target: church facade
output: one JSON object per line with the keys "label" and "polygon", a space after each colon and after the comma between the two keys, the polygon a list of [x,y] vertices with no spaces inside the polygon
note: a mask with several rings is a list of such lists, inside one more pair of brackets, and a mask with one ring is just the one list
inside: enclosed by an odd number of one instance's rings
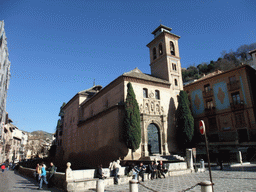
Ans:
{"label": "church facade", "polygon": [[171,33],[171,28],[161,25],[153,31],[154,38],[147,46],[150,52],[150,60],[151,74],[144,74],[137,68],[118,77],[105,87],[97,85],[91,88],[78,93],[67,103],[63,109],[64,113],[61,135],[58,139],[57,155],[62,156],[65,162],[69,161],[77,168],[94,167],[99,164],[108,165],[110,161],[118,159],[131,159],[131,155],[122,138],[122,133],[124,114],[124,103],[126,99],[128,81],[132,84],[140,110],[141,118],[141,144],[139,149],[134,152],[134,159],[141,159],[154,154],[164,155],[168,155],[179,150],[177,144],[175,120],[175,112],[178,104],[177,97],[179,93],[183,88],[178,42],[179,36]]}

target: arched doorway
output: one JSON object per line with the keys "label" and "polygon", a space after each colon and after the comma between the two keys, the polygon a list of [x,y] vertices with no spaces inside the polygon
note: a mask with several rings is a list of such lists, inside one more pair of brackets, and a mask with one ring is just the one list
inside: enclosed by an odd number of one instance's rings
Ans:
{"label": "arched doorway", "polygon": [[148,137],[148,147],[149,155],[156,154],[161,154],[160,143],[160,138],[159,129],[155,124],[151,123],[148,127],[147,129]]}

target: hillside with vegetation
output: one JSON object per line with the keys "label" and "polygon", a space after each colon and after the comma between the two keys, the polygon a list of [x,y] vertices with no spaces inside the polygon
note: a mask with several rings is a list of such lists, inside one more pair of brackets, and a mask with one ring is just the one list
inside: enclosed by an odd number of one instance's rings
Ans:
{"label": "hillside with vegetation", "polygon": [[252,58],[250,54],[249,55],[249,51],[256,49],[256,43],[253,43],[249,45],[243,45],[238,48],[235,52],[231,50],[230,52],[222,51],[221,53],[221,57],[216,61],[211,60],[209,63],[205,62],[202,63],[195,66],[195,64],[190,66],[186,69],[182,69],[182,75],[183,81],[184,83],[193,80],[201,78],[203,76],[213,72],[217,70],[226,71],[244,64],[250,65],[251,67],[252,63]]}

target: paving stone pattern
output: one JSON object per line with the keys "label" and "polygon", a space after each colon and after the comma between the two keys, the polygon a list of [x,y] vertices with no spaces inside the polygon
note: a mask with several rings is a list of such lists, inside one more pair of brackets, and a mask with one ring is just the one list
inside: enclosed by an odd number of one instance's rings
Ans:
{"label": "paving stone pattern", "polygon": [[[250,166],[231,168],[225,166],[224,170],[212,170],[212,175],[214,186],[214,192],[244,192],[251,191],[256,192],[256,165],[252,165]],[[159,192],[177,192],[182,191],[191,187],[203,181],[209,180],[209,172],[207,171],[203,173],[195,173],[178,176],[174,176],[163,179],[156,179],[152,181],[147,181],[143,183],[143,184],[152,189]],[[105,188],[107,192],[113,191],[118,192],[129,192],[129,186],[127,183],[126,185],[110,186]],[[201,192],[201,186],[198,185],[192,189],[187,191],[194,192]],[[153,192],[145,188],[139,185],[139,192]]]}
{"label": "paving stone pattern", "polygon": [[[244,166],[236,167],[224,167],[224,170],[212,169],[212,175],[214,184],[214,192],[256,192],[256,164]],[[203,173],[195,173],[177,176],[173,176],[162,179],[157,179],[143,182],[143,184],[152,189],[159,192],[178,192],[184,190],[193,186],[200,182],[207,180],[209,181],[209,172],[207,171]],[[33,179],[27,178],[22,176],[18,174],[13,171],[5,171],[4,173],[0,172],[0,192],[6,192],[10,191],[25,192],[37,191],[38,186],[37,182]],[[129,184],[121,184],[123,185],[105,186],[105,192],[129,192]],[[196,187],[187,191],[192,192],[201,192],[201,186],[196,186]],[[152,192],[152,191],[139,185],[139,192]],[[56,192],[61,190],[55,189],[48,189],[45,185],[43,191],[49,191]],[[95,191],[95,189],[91,189],[90,192]]]}

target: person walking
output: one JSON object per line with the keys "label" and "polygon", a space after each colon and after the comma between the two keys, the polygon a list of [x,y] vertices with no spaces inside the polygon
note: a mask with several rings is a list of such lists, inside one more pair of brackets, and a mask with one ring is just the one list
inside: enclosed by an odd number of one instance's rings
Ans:
{"label": "person walking", "polygon": [[49,172],[48,184],[48,188],[50,188],[54,185],[53,184],[54,175],[56,171],[56,167],[54,165],[52,161],[50,164],[49,170],[48,168]]}
{"label": "person walking", "polygon": [[45,169],[46,167],[43,163],[42,166],[41,173],[39,177],[40,177],[40,181],[38,190],[41,190],[42,189],[43,181],[47,186],[48,184],[48,182],[46,180],[46,170]]}
{"label": "person walking", "polygon": [[114,161],[112,165],[113,167],[113,172],[114,180],[114,184],[116,184],[117,186],[118,182],[118,174],[120,167],[120,161],[118,160],[116,161]]}
{"label": "person walking", "polygon": [[40,181],[39,177],[41,174],[41,168],[39,164],[37,164],[36,171],[36,179],[39,184]]}
{"label": "person walking", "polygon": [[6,167],[5,168],[5,164],[2,164],[1,166],[2,172],[4,172]]}

